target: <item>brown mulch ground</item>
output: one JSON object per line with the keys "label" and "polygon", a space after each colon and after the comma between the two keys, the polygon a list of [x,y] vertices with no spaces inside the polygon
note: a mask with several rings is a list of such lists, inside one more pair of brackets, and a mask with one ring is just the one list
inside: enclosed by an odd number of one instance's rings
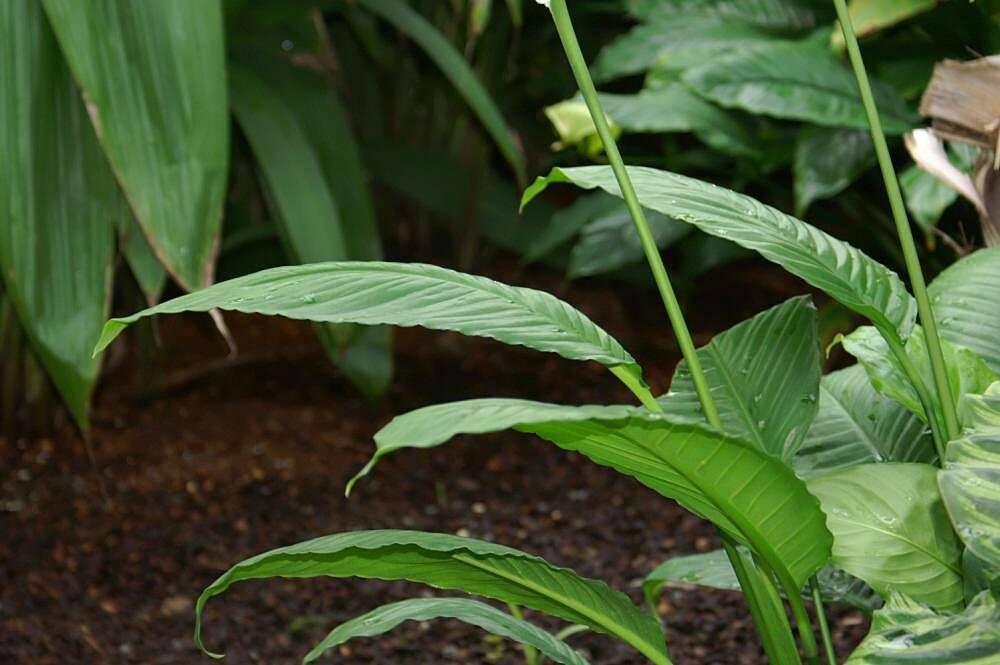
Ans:
{"label": "brown mulch ground", "polygon": [[[668,556],[711,549],[718,545],[711,527],[628,478],[516,433],[463,438],[437,450],[401,453],[386,459],[348,502],[341,493],[345,481],[368,459],[372,434],[393,415],[430,403],[470,397],[513,396],[568,403],[628,401],[629,395],[603,369],[488,341],[419,330],[401,330],[397,336],[398,375],[388,399],[375,408],[363,403],[327,364],[307,324],[251,317],[228,317],[247,363],[191,377],[177,373],[223,354],[219,341],[202,318],[176,317],[160,322],[166,367],[159,373],[128,360],[108,373],[95,408],[93,447],[110,502],[106,504],[80,438],[70,429],[40,440],[0,440],[0,662],[39,665],[75,663],[185,664],[211,662],[192,647],[193,599],[227,566],[265,549],[339,531],[374,528],[426,529],[485,538],[526,550],[628,591],[638,603],[642,576]],[[333,625],[382,603],[428,592],[414,585],[350,580],[256,582],[239,585],[208,606],[208,645],[227,651],[229,663],[294,663]],[[661,603],[671,655],[676,663],[764,663],[744,605],[738,593],[670,588]],[[331,663],[523,663],[516,648],[452,621],[428,625],[408,624],[381,639],[350,642]],[[511,277],[559,292],[619,338],[641,360],[655,388],[664,389],[677,356],[656,302],[621,301],[607,284],[586,283],[567,288],[542,273]],[[752,264],[736,279],[709,278],[690,303],[699,340],[799,289]],[[581,635],[572,640],[597,665],[641,663],[639,655],[603,636]],[[843,655],[865,633],[866,619],[846,610],[837,615],[835,633]],[[184,377],[150,401],[136,400],[139,379],[157,385]]]}

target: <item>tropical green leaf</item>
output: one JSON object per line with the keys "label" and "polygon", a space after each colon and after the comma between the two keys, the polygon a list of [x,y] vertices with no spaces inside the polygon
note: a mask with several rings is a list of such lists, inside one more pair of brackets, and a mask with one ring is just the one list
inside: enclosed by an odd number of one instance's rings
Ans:
{"label": "tropical green leaf", "polygon": [[490,135],[513,170],[519,182],[526,181],[524,157],[511,131],[492,98],[462,56],[438,30],[407,3],[402,0],[357,0],[357,4],[388,22],[420,46],[452,84],[456,92],[462,97]]}
{"label": "tropical green leaf", "polygon": [[602,582],[581,577],[570,570],[553,566],[542,559],[505,546],[451,535],[408,531],[359,531],[332,535],[273,550],[248,559],[232,567],[203,591],[197,602],[195,640],[203,648],[201,632],[202,615],[206,603],[240,581],[270,578],[356,577],[368,579],[412,581],[441,589],[454,589],[534,609],[618,638],[634,647],[656,664],[670,664],[660,627],[653,617],[636,608],[624,594],[613,590]]}
{"label": "tropical green leaf", "polygon": [[878,393],[872,386],[863,367],[858,364],[823,376],[820,382],[819,410],[809,430],[804,444],[795,459],[794,466],[799,476],[808,479],[835,470],[866,463],[885,462],[914,462],[930,463],[937,459],[932,439],[926,425],[902,405]]}
{"label": "tropical green leaf", "polygon": [[[863,326],[842,339],[844,349],[856,358],[865,369],[873,386],[881,393],[903,405],[927,423],[928,418],[913,386],[900,363],[878,332],[870,326]],[[976,353],[942,339],[942,345],[953,402],[957,405],[965,394],[980,394],[999,378]],[[906,353],[926,385],[933,385],[933,379],[922,330],[918,325],[906,343]],[[934,394],[935,411],[940,411]]]}
{"label": "tropical green leaf", "polygon": [[508,399],[482,399],[431,406],[397,417],[376,434],[376,455],[357,476],[367,474],[380,458],[402,448],[430,448],[444,443],[457,434],[494,432],[512,428],[537,435],[565,449],[581,453],[595,462],[631,476],[657,492],[676,501],[709,520],[738,539],[750,545],[788,580],[800,587],[811,574],[827,563],[829,540],[816,502],[785,465],[740,441],[709,430],[702,425],[680,417],[655,414],[643,409],[623,406],[591,406],[575,407]]}
{"label": "tropical green leaf", "polygon": [[1000,246],[980,250],[960,260],[941,273],[929,286],[929,293],[942,336],[946,340],[974,351],[996,372],[1000,372],[1000,343],[996,332],[1000,329]]}
{"label": "tropical green leaf", "polygon": [[[830,51],[814,41],[773,44],[709,61],[684,73],[683,80],[698,93],[723,106],[780,118],[810,122],[817,125],[867,130],[868,126],[865,112],[853,74]],[[913,128],[920,119],[892,87],[873,79],[872,85],[884,130],[890,134],[900,134]]]}
{"label": "tropical green leaf", "polygon": [[[752,198],[708,183],[672,173],[644,167],[628,167],[642,206],[696,226],[705,233],[727,239],[741,246],[755,251],[828,294],[845,306],[866,317],[878,326],[897,331],[905,339],[915,319],[916,304],[896,274],[852,246]],[[538,179],[524,194],[522,205],[532,200],[551,183],[570,182],[585,189],[599,188],[620,197],[620,190],[610,167],[555,168],[547,177]]]}
{"label": "tropical green leaf", "polygon": [[875,163],[875,154],[870,134],[865,130],[811,126],[803,129],[799,134],[796,142],[793,167],[795,179],[794,184],[796,213],[802,215],[813,202],[834,196],[846,188]]}
{"label": "tropical green leaf", "polygon": [[1000,610],[995,599],[988,593],[980,594],[961,614],[939,614],[899,593],[892,593],[883,609],[875,613],[870,633],[848,660],[846,665],[903,665],[914,663],[941,665],[995,665],[1000,657]]}
{"label": "tropical green leaf", "polygon": [[598,55],[592,69],[592,74],[596,82],[604,82],[620,77],[641,73],[656,65],[682,70],[737,51],[752,51],[784,38],[780,35],[732,16],[677,14],[663,19],[639,25],[604,48]]}
{"label": "tropical green leaf", "polygon": [[669,20],[677,15],[692,14],[735,18],[758,26],[778,30],[810,30],[832,17],[832,8],[821,0],[628,0],[627,4],[630,14],[642,21]]}
{"label": "tropical green leaf", "polygon": [[580,196],[572,204],[553,213],[551,223],[526,245],[522,251],[523,260],[527,263],[535,262],[553,253],[562,246],[567,244],[579,234],[582,229],[593,222],[614,214],[619,210],[624,208],[624,203],[618,198],[602,192],[595,192]]}
{"label": "tropical green leaf", "polygon": [[[273,58],[246,56],[231,63],[229,75],[234,112],[259,162],[268,199],[283,224],[285,238],[295,258],[304,263],[337,260],[374,260],[382,258],[381,246],[357,148],[346,117],[333,90],[320,77]],[[333,362],[370,398],[383,394],[391,379],[391,332],[385,327],[359,332],[352,325],[325,324],[321,337]]]}
{"label": "tropical green leaf", "polygon": [[921,464],[882,463],[861,465],[827,474],[809,481],[809,491],[818,498],[827,517],[827,525],[834,536],[833,563],[866,582],[884,597],[895,589],[933,607],[947,611],[959,609],[963,603],[963,586],[960,559],[960,547],[952,529],[937,487],[935,466]]}
{"label": "tropical green leaf", "polygon": [[917,165],[912,165],[901,173],[899,179],[907,207],[914,219],[926,232],[936,226],[941,216],[958,198],[958,192],[930,173],[921,169]]}
{"label": "tropical green leaf", "polygon": [[115,226],[131,224],[129,210],[103,155],[79,95],[39,3],[34,0],[12,0],[0,6],[0,34],[5,36],[0,48],[0,152],[0,272],[4,288],[36,353],[79,425],[86,429],[89,402],[100,368],[87,351],[109,311],[115,244]]}
{"label": "tropical green leaf", "polygon": [[[934,8],[938,4],[938,0],[851,0],[848,4],[848,9],[851,19],[851,24],[859,39],[868,36],[899,23],[918,14]],[[835,48],[843,49],[845,45],[842,31],[839,27],[832,32],[831,41]]]}
{"label": "tropical green leaf", "polygon": [[492,634],[510,639],[532,647],[552,660],[563,665],[587,665],[587,661],[577,652],[564,642],[532,624],[478,601],[462,598],[419,598],[388,604],[344,623],[337,627],[309,652],[303,660],[303,664],[314,662],[331,649],[357,637],[373,637],[390,631],[406,621],[427,621],[444,618],[456,619],[483,629]]}
{"label": "tropical green leaf", "polygon": [[99,140],[145,234],[166,268],[183,287],[189,290],[211,284],[228,174],[229,128],[221,2],[217,0],[181,0],[121,3],[116,0],[46,0],[42,1],[73,74],[83,90],[87,108]]}
{"label": "tropical green leaf", "polygon": [[984,396],[967,396],[962,411],[973,415],[973,422],[965,424],[971,427],[962,438],[949,442],[945,456],[945,463],[938,475],[938,482],[945,505],[959,536],[969,550],[990,569],[1000,572],[1000,425],[1000,382],[993,384]]}
{"label": "tropical green leaf", "polygon": [[106,324],[96,351],[104,349],[125,327],[139,319],[154,315],[217,309],[265,314],[330,323],[389,324],[455,331],[558,354],[574,360],[592,360],[621,371],[641,382],[641,372],[635,360],[618,342],[579,311],[547,293],[522,287],[513,287],[481,277],[460,273],[432,265],[377,262],[333,262],[270,269],[223,282],[198,292],[182,296],[124,318],[112,319]]}
{"label": "tropical green leaf", "polygon": [[[715,336],[709,344],[696,350],[725,430],[766,453],[789,463],[801,445],[817,412],[817,400],[820,378],[820,356],[815,309],[809,297],[797,297],[769,309]],[[668,393],[658,400],[667,412],[694,418],[703,418],[700,402],[686,361],[680,361]]]}
{"label": "tropical green leaf", "polygon": [[[740,590],[740,583],[725,551],[720,549],[704,553],[674,557],[661,564],[645,578],[642,587],[648,604],[654,604],[664,588],[671,583],[690,584],[724,590]],[[833,566],[826,566],[817,575],[823,599],[829,602],[849,605],[870,614],[881,605],[881,599],[864,582]],[[809,598],[812,594],[806,589],[802,595]]]}

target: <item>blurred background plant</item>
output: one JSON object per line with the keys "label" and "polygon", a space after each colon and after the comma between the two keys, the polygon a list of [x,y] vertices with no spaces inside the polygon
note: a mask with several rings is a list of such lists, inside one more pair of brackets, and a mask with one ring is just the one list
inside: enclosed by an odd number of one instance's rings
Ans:
{"label": "blurred background plant", "polygon": [[[0,101],[0,269],[3,279],[0,307],[0,432],[43,431],[62,419],[61,402],[84,431],[101,367],[90,351],[111,308],[131,311],[171,294],[275,265],[344,259],[421,258],[474,271],[499,250],[527,263],[543,262],[568,278],[604,276],[650,286],[627,212],[617,199],[600,193],[538,201],[518,216],[518,202],[529,173],[603,159],[582,102],[568,97],[575,89],[549,20],[532,20],[535,4],[517,0],[181,0],[139,3],[133,0],[10,0],[0,11],[2,94]],[[705,178],[748,193],[836,232],[892,265],[899,262],[861,106],[833,24],[833,5],[823,0],[579,0],[573,4],[584,44],[605,46],[589,54],[627,160]],[[997,0],[962,2],[856,0],[852,5],[898,160],[906,159],[901,135],[925,123],[916,110],[936,63],[948,58],[967,61],[998,50]],[[940,178],[914,165],[903,176],[908,206],[925,233],[927,258],[939,268],[981,242],[975,206]],[[392,378],[392,338],[387,329],[320,324],[315,329],[334,366],[368,399],[378,399]],[[698,275],[746,256],[742,249],[653,213],[649,220],[682,290]],[[946,133],[948,158],[956,171],[972,178],[992,154],[989,132],[976,144]],[[148,391],[158,378],[156,331],[151,324],[130,335],[135,352],[149,366],[138,389]],[[830,326],[844,325],[842,311],[829,310]]]}

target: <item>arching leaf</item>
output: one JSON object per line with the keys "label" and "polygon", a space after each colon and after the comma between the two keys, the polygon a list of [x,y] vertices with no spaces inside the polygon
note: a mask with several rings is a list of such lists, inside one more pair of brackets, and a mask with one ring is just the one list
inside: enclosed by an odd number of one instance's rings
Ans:
{"label": "arching leaf", "polygon": [[971,349],[981,356],[995,372],[1000,372],[1000,341],[996,332],[1000,329],[1000,246],[980,250],[960,260],[941,273],[929,286],[929,293],[942,336],[950,342]]}
{"label": "arching leaf", "polygon": [[217,0],[181,0],[121,3],[114,0],[95,0],[82,3],[71,0],[46,0],[42,1],[75,78],[81,86],[98,138],[149,242],[169,272],[188,290],[211,283],[228,173],[229,131],[221,2]]}
{"label": "arching leaf", "polygon": [[[818,229],[747,196],[701,181],[676,174],[645,167],[628,167],[642,206],[696,226],[705,233],[727,239],[741,246],[755,251],[828,294],[845,306],[866,317],[878,326],[896,330],[904,339],[912,327],[916,312],[915,302],[897,275],[856,248]],[[610,167],[555,168],[546,178],[540,178],[525,192],[522,205],[532,200],[551,183],[570,182],[585,189],[599,188],[620,197],[620,190]]]}
{"label": "arching leaf", "polygon": [[587,661],[576,651],[544,630],[484,603],[465,598],[419,598],[388,604],[346,622],[335,628],[303,658],[303,664],[314,662],[331,649],[357,637],[373,637],[390,631],[406,621],[428,621],[436,619],[455,619],[478,627],[500,637],[504,637],[532,647],[555,662],[565,665],[587,665]]}
{"label": "arching leaf", "polygon": [[653,617],[635,607],[624,594],[613,590],[602,582],[581,577],[572,571],[554,566],[540,558],[501,545],[444,534],[389,530],[349,532],[327,536],[266,552],[235,565],[204,590],[198,600],[195,641],[203,649],[201,630],[202,616],[206,603],[240,581],[271,578],[356,577],[368,579],[413,581],[442,589],[454,589],[534,609],[618,638],[630,644],[655,663],[669,664],[661,629]]}

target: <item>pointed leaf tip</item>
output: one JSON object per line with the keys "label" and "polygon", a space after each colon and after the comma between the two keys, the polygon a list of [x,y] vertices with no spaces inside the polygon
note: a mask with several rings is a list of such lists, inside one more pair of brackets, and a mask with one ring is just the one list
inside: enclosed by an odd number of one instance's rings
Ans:
{"label": "pointed leaf tip", "polygon": [[129,324],[120,319],[110,319],[105,323],[100,336],[93,350],[92,357],[96,357],[104,351],[118,336]]}

